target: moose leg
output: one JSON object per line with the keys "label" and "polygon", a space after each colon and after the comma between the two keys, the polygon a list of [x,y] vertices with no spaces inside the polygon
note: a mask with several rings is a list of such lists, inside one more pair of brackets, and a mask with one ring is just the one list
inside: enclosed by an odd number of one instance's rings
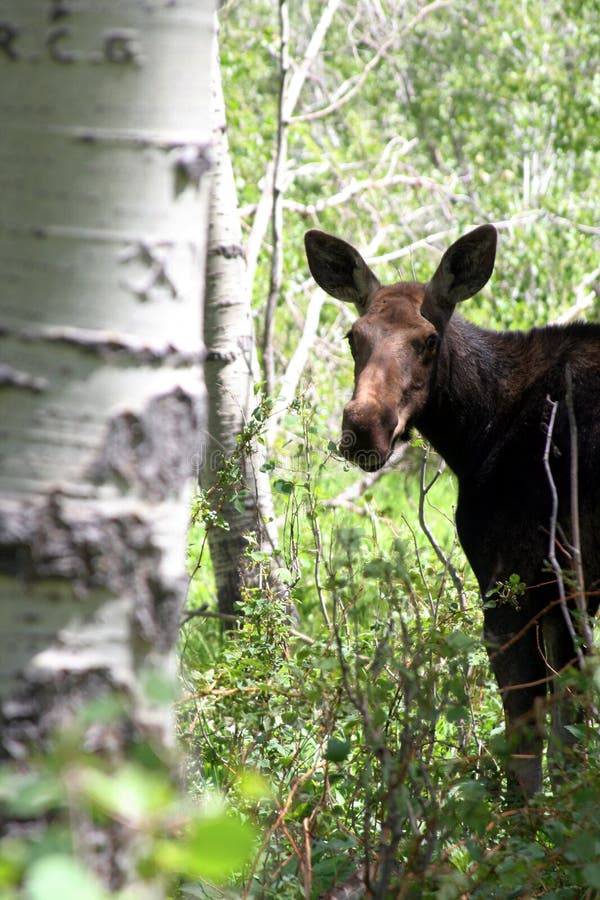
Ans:
{"label": "moose leg", "polygon": [[[531,796],[541,789],[542,777],[543,725],[538,718],[543,715],[542,699],[547,693],[546,668],[539,650],[539,644],[535,626],[526,627],[526,620],[503,609],[502,622],[493,620],[500,617],[486,615],[484,635],[492,669],[496,677],[502,698],[506,724],[506,735],[510,756],[507,768],[508,796]],[[514,619],[511,629],[506,629],[507,619]],[[485,612],[494,613],[501,610],[495,609]],[[522,635],[514,641],[516,634]]]}
{"label": "moose leg", "polygon": [[556,676],[578,660],[572,639],[566,626],[562,610],[557,607],[545,615],[542,624],[546,663],[552,679],[550,683],[552,692],[551,713],[552,728],[548,746],[548,754],[550,773],[553,784],[560,783],[562,774],[561,765],[564,757],[570,755],[570,751],[577,742],[575,735],[570,731],[568,726],[580,723],[583,719],[583,710],[570,688],[556,685]]}

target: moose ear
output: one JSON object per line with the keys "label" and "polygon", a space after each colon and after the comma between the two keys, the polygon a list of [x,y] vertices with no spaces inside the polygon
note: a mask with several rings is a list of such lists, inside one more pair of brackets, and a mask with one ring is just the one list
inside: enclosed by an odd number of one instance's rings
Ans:
{"label": "moose ear", "polygon": [[434,275],[426,287],[425,298],[421,313],[438,327],[445,325],[452,313],[456,304],[474,295],[487,283],[493,271],[497,241],[497,232],[493,225],[485,223],[457,240],[445,253]]}
{"label": "moose ear", "polygon": [[356,305],[359,314],[364,314],[368,307],[371,295],[380,286],[380,282],[354,247],[347,242],[319,230],[310,230],[305,235],[305,248],[311,274],[319,286],[333,297]]}

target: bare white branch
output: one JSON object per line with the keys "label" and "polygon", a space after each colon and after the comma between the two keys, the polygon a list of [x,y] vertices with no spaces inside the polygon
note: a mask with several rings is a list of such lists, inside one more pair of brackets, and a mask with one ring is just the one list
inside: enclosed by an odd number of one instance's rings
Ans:
{"label": "bare white branch", "polygon": [[[395,31],[383,42],[346,91],[324,107],[295,117],[293,121],[309,121],[324,117],[344,105],[358,93],[369,76],[389,50],[398,39],[399,33]],[[415,28],[425,17],[439,9],[452,5],[454,0],[435,0],[421,9],[417,15],[402,29],[402,36]]]}
{"label": "bare white branch", "polygon": [[559,595],[560,605],[567,629],[575,648],[579,664],[583,666],[584,659],[567,605],[564,581],[562,569],[556,555],[556,537],[558,514],[558,493],[549,461],[552,439],[559,401],[553,401],[548,397],[548,402],[550,406],[550,417],[547,429],[547,433],[543,458],[544,467],[551,495],[551,509],[549,545],[549,561],[556,578]]}

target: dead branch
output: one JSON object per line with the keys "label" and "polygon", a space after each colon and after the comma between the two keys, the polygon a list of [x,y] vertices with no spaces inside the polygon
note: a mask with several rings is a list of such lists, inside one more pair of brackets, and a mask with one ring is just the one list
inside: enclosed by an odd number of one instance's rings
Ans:
{"label": "dead branch", "polygon": [[208,604],[205,603],[198,607],[188,610],[186,610],[181,620],[181,626],[185,625],[194,618],[213,618],[232,623],[237,621],[238,617],[236,615],[218,612],[208,608]]}
{"label": "dead branch", "polygon": [[[253,208],[253,214],[252,225],[246,245],[246,281],[249,303],[251,300],[258,257],[271,217],[272,200],[274,183],[274,173],[275,169],[273,160],[270,160],[267,165],[263,179],[263,186],[261,196],[258,202]],[[245,209],[239,209],[241,219],[249,212]]]}
{"label": "dead branch", "polygon": [[354,482],[339,494],[334,497],[321,500],[323,506],[332,508],[348,506],[353,501],[358,499],[378,481],[382,477],[395,469],[398,464],[405,454],[408,445],[401,444],[395,448],[391,456],[382,468],[376,471],[365,474],[360,480]]}
{"label": "dead branch", "polygon": [[465,611],[465,599],[461,580],[456,569],[449,558],[445,554],[437,542],[425,519],[425,502],[427,495],[439,477],[444,467],[444,463],[441,459],[432,479],[426,484],[426,470],[430,451],[428,447],[422,459],[418,514],[421,528],[440,562],[449,573],[459,599],[461,610]]}
{"label": "dead branch", "polygon": [[559,593],[560,605],[567,629],[575,647],[579,664],[583,666],[583,653],[579,646],[573,624],[567,605],[563,574],[556,555],[556,536],[558,513],[558,495],[549,460],[553,432],[558,406],[558,401],[552,401],[549,396],[547,399],[550,406],[550,418],[547,429],[547,434],[543,458],[544,466],[550,490],[552,503],[551,510],[549,548],[549,560],[555,575]]}
{"label": "dead branch", "polygon": [[317,334],[322,306],[326,298],[324,294],[320,289],[312,292],[306,314],[303,331],[301,337],[282,377],[280,382],[273,416],[270,420],[268,439],[272,440],[273,436],[279,425],[280,418],[288,408],[295,396],[299,382],[308,360],[309,354]]}
{"label": "dead branch", "polygon": [[342,190],[332,196],[319,199],[314,204],[304,204],[287,199],[284,204],[285,208],[304,216],[315,216],[329,208],[347,203],[350,198],[369,190],[386,190],[397,185],[403,185],[418,188],[422,187],[429,191],[434,190],[441,191],[451,199],[456,199],[457,195],[450,193],[435,180],[415,175],[388,174],[380,178],[374,179],[352,180],[344,186]]}
{"label": "dead branch", "polygon": [[[454,232],[449,228],[434,233],[392,252],[375,256],[365,255],[366,261],[371,265],[391,262],[411,254],[422,247],[432,249],[437,253],[438,249],[436,245],[437,241],[445,241]],[[509,219],[500,221],[494,221],[494,225],[497,230],[509,230],[517,225],[540,218],[543,214],[541,210],[528,210],[514,216]],[[441,187],[433,181],[428,185],[424,182],[425,186],[431,186]]]}
{"label": "dead branch", "polygon": [[[370,74],[376,67],[389,50],[398,39],[399,33],[395,31],[380,46],[348,89],[334,100],[324,107],[294,117],[294,122],[309,121],[324,117],[337,110],[350,101],[360,90]],[[452,5],[453,0],[434,0],[418,12],[402,31],[403,36],[412,30],[428,15],[442,8]]]}
{"label": "dead branch", "polygon": [[275,377],[274,348],[273,341],[275,312],[281,289],[283,269],[283,200],[284,180],[287,157],[289,118],[287,114],[286,96],[289,67],[289,44],[290,34],[288,0],[279,0],[280,52],[280,67],[278,103],[278,118],[274,168],[271,217],[272,239],[272,249],[269,291],[265,311],[262,345],[263,365],[267,396],[273,394]]}
{"label": "dead branch", "polygon": [[315,544],[314,571],[314,581],[323,617],[328,629],[332,626],[321,581],[321,561],[324,557],[322,537],[317,512],[317,508],[312,486],[311,466],[308,434],[305,430],[304,450],[307,476],[305,484],[308,507],[308,519]]}
{"label": "dead branch", "polygon": [[578,318],[583,311],[591,306],[600,293],[600,289],[597,283],[600,278],[600,265],[584,277],[575,289],[575,303],[554,320],[558,324],[566,324]]}
{"label": "dead branch", "polygon": [[328,0],[322,12],[318,23],[308,44],[302,61],[295,71],[291,78],[284,108],[285,118],[289,121],[293,115],[303,86],[312,65],[322,45],[335,13],[340,4],[341,0]]}
{"label": "dead branch", "polygon": [[579,614],[579,620],[578,624],[583,638],[588,649],[593,648],[593,635],[588,616],[581,548],[579,505],[578,448],[578,433],[573,398],[572,375],[570,365],[567,365],[565,373],[566,381],[566,401],[569,423],[571,464],[570,483],[571,524],[572,534],[571,548],[573,557],[575,580],[575,601]]}

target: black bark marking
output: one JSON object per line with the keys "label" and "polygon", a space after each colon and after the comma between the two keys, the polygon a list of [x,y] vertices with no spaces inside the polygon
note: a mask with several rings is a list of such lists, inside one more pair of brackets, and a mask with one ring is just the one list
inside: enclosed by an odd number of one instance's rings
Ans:
{"label": "black bark marking", "polygon": [[[163,346],[154,346],[135,340],[124,335],[119,337],[100,331],[88,331],[81,329],[62,330],[61,328],[48,331],[24,330],[15,334],[20,340],[37,342],[46,341],[77,349],[108,360],[112,363],[116,363],[157,366],[168,365],[178,368],[188,367],[201,364],[205,358],[204,351],[200,348],[196,351],[180,350],[170,343]],[[8,333],[6,329],[0,329],[0,335]]]}
{"label": "black bark marking", "polygon": [[0,22],[0,50],[3,51],[7,58],[12,61],[19,59],[19,54],[14,45],[19,32],[18,28],[10,23],[6,22]]}
{"label": "black bark marking", "polygon": [[72,10],[66,6],[65,0],[52,0],[52,9],[50,10],[49,17],[50,21],[57,21],[72,14]]}
{"label": "black bark marking", "polygon": [[231,244],[229,245],[216,245],[210,248],[211,255],[220,256],[224,257],[226,259],[245,258],[244,248],[238,244]]}
{"label": "black bark marking", "polygon": [[66,38],[71,37],[71,29],[63,26],[57,26],[49,31],[45,42],[51,59],[62,64],[70,64],[76,62],[77,56],[74,52],[61,47],[61,42]]}
{"label": "black bark marking", "polygon": [[0,387],[18,388],[36,393],[40,393],[48,389],[49,383],[45,378],[34,376],[29,373],[18,370],[7,364],[0,364]]}
{"label": "black bark marking", "polygon": [[211,160],[209,144],[197,145],[191,145],[177,148],[174,167],[175,179],[175,196],[179,196],[190,184],[197,189],[202,178],[211,168]]}
{"label": "black bark marking", "polygon": [[240,356],[240,352],[232,350],[214,350],[208,349],[206,353],[206,362],[217,362],[230,363],[236,360]]}
{"label": "black bark marking", "polygon": [[168,242],[153,244],[141,241],[129,248],[121,255],[120,260],[125,263],[136,259],[149,270],[146,278],[140,283],[136,284],[129,280],[123,280],[122,286],[137,296],[140,301],[147,302],[151,300],[153,291],[158,288],[164,288],[172,299],[178,299],[180,295],[177,286],[168,273],[169,254],[173,248],[172,244]]}
{"label": "black bark marking", "polygon": [[200,400],[187,394],[179,387],[169,393],[155,398],[140,412],[126,411],[113,418],[90,474],[95,483],[112,483],[124,491],[133,490],[156,502],[178,494],[182,484],[193,472],[193,463],[200,439],[202,421]]}
{"label": "black bark marking", "polygon": [[121,31],[113,31],[107,34],[104,40],[103,50],[105,59],[109,62],[120,65],[135,64],[141,64],[143,61],[143,55],[141,45],[138,34],[133,31],[123,30]]}

